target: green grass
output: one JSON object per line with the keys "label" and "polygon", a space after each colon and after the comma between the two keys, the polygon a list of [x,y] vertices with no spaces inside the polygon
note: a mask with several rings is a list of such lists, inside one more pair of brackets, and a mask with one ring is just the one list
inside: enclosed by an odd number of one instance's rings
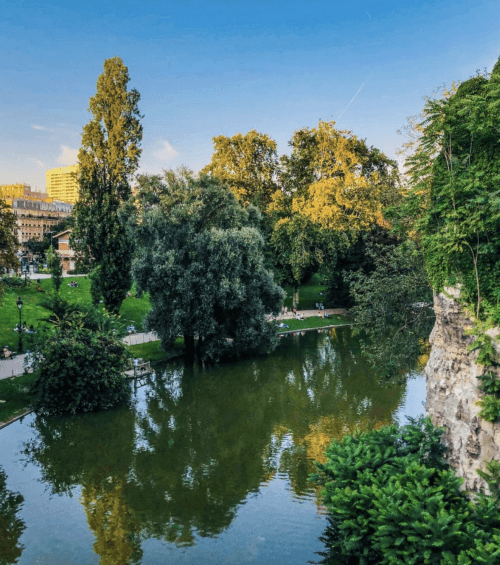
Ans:
{"label": "green grass", "polygon": [[[33,281],[29,286],[17,288],[7,287],[0,309],[0,346],[8,345],[12,350],[17,351],[19,335],[13,331],[15,327],[19,322],[19,311],[16,304],[17,299],[20,295],[23,301],[22,316],[22,322],[26,321],[28,328],[32,323],[35,328],[46,323],[40,320],[47,317],[51,314],[38,303],[49,296],[53,291],[51,279],[42,279],[40,285],[45,293],[37,291],[37,283]],[[138,332],[143,331],[143,320],[150,307],[148,295],[144,295],[139,299],[133,297],[125,299],[120,310],[122,334],[126,335],[126,325],[133,324]],[[88,277],[69,277],[64,279],[60,289],[60,296],[72,303],[91,304],[90,287],[90,281]],[[34,337],[28,334],[23,334],[23,350],[29,349]],[[80,285],[76,288],[67,286],[70,281],[75,281]]]}
{"label": "green grass", "polygon": [[0,402],[0,422],[4,422],[13,417],[21,413],[29,407],[31,400],[29,389],[30,389],[36,378],[34,374],[28,374],[17,377],[0,380],[0,400],[5,402]]}
{"label": "green grass", "polygon": [[[310,280],[299,287],[299,309],[316,309],[316,303],[323,302],[325,308],[333,307],[326,300],[326,292],[327,286],[319,284],[323,279],[321,274],[317,273],[312,276]],[[289,286],[285,286],[284,289],[287,293],[287,297],[284,302],[284,306],[291,308],[293,299],[293,287]],[[323,295],[319,294],[323,291]]]}
{"label": "green grass", "polygon": [[172,357],[179,355],[182,351],[184,344],[184,338],[178,337],[172,349],[163,352],[160,348],[160,341],[156,341],[128,346],[128,348],[135,358],[141,358],[145,360],[154,361],[167,360]]}
{"label": "green grass", "polygon": [[308,317],[303,320],[292,319],[282,320],[279,323],[283,322],[289,326],[289,328],[280,328],[276,327],[277,332],[297,330],[316,328],[320,328],[325,326],[345,324],[352,323],[352,319],[348,316],[344,315],[335,315],[324,319],[317,316]]}

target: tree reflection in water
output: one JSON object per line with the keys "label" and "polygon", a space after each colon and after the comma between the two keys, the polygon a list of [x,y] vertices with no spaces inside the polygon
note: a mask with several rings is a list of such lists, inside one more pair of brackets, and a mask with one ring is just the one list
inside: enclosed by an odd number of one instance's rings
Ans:
{"label": "tree reflection in water", "polygon": [[25,523],[17,515],[24,501],[23,495],[11,491],[6,487],[7,476],[0,466],[0,565],[4,565],[16,563],[21,555],[24,547],[20,544],[19,540],[25,529]]}
{"label": "tree reflection in water", "polygon": [[188,369],[179,364],[165,366],[149,384],[145,397],[133,408],[63,419],[37,418],[34,424],[37,436],[26,447],[27,458],[41,467],[43,478],[55,493],[70,492],[79,485],[89,525],[95,536],[94,550],[105,564],[138,562],[141,558],[141,540],[155,538],[180,545],[194,544],[197,536],[215,536],[228,528],[245,499],[278,474],[289,482],[296,497],[313,497],[315,490],[307,481],[314,459],[322,460],[323,452],[332,437],[338,438],[357,429],[369,429],[390,421],[402,398],[405,386],[381,387],[378,377],[360,357],[348,329],[321,335],[314,333],[283,340],[280,348],[269,357],[205,369],[197,368]]}

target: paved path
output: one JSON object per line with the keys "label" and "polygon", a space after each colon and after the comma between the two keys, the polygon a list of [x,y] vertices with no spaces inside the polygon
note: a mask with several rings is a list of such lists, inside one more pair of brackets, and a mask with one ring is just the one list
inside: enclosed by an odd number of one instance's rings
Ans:
{"label": "paved path", "polygon": [[[14,376],[20,376],[24,371],[23,365],[26,354],[21,354],[10,360],[0,360],[0,380]],[[139,333],[126,336],[122,340],[128,345],[133,345],[145,343],[158,340],[156,332],[148,332],[146,333]],[[344,309],[333,309],[327,308],[321,312],[326,312],[331,315],[347,314],[348,312]],[[299,313],[305,318],[318,315],[318,310],[300,310]],[[275,320],[284,320],[294,318],[292,311],[273,318]]]}
{"label": "paved path", "polygon": [[[19,354],[14,359],[6,360],[0,359],[0,380],[14,376],[18,376],[24,373],[24,360],[27,354]],[[148,333],[140,333],[129,335],[123,338],[123,341],[128,345],[140,344],[158,340],[157,336],[153,331]]]}
{"label": "paved path", "polygon": [[122,339],[128,345],[133,345],[145,343],[153,341],[158,341],[158,335],[154,332],[150,332],[146,333],[142,333],[132,334],[127,336]]}

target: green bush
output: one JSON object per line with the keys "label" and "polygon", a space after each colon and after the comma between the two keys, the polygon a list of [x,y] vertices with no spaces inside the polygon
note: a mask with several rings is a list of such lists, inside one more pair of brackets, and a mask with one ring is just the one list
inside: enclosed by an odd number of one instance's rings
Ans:
{"label": "green bush", "polygon": [[25,279],[18,276],[2,276],[1,281],[6,287],[15,288],[19,288],[31,285],[31,281],[28,277],[25,281]]}
{"label": "green bush", "polygon": [[34,369],[38,373],[32,391],[34,409],[42,413],[55,414],[86,412],[107,409],[127,401],[130,397],[130,389],[124,375],[130,356],[125,345],[117,336],[113,317],[86,306],[69,305],[60,299],[56,298],[51,308],[53,313],[49,319],[54,327],[40,332],[35,349]]}
{"label": "green bush", "polygon": [[340,441],[334,441],[327,451],[327,463],[319,466],[314,479],[324,485],[324,498],[329,511],[329,525],[322,539],[326,545],[323,563],[398,565],[402,563],[444,565],[478,563],[500,563],[498,539],[500,532],[500,515],[497,497],[481,494],[473,504],[461,487],[462,480],[456,477],[443,458],[446,448],[439,442],[443,431],[433,427],[429,419],[420,418],[403,427],[391,426],[379,430],[345,437]]}

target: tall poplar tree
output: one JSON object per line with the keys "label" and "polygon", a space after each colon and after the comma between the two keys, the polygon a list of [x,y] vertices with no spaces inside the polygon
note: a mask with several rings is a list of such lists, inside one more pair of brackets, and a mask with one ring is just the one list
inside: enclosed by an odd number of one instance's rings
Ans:
{"label": "tall poplar tree", "polygon": [[104,61],[104,71],[98,78],[96,95],[90,98],[89,107],[93,119],[83,128],[82,145],[78,155],[79,167],[79,201],[76,205],[76,225],[72,236],[73,244],[85,262],[92,267],[92,295],[95,303],[102,299],[108,311],[117,312],[132,284],[131,271],[132,255],[127,226],[127,205],[131,196],[130,180],[137,169],[141,152],[142,129],[138,107],[140,95],[136,89],[127,90],[129,79],[128,69],[118,56]]}
{"label": "tall poplar tree", "polygon": [[[16,217],[13,213],[10,208],[4,200],[0,197],[0,274],[11,269],[17,269],[19,265],[19,260],[17,256],[18,242],[15,234],[16,222]],[[0,278],[0,303],[1,305],[4,292],[4,287]]]}

